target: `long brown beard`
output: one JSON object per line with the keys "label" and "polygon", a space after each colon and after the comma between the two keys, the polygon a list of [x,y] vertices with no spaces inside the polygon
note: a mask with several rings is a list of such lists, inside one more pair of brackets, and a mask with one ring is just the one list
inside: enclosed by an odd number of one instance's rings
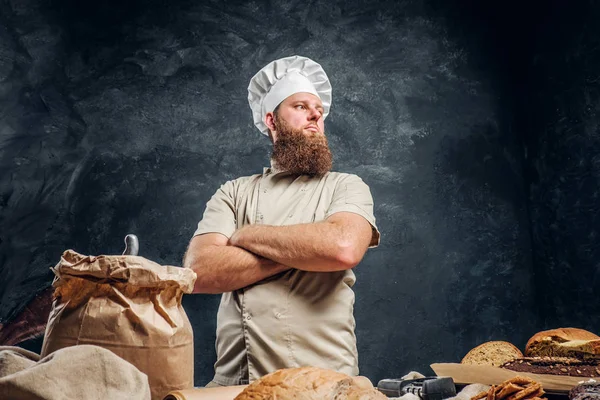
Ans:
{"label": "long brown beard", "polygon": [[277,117],[274,121],[275,127],[277,131],[277,139],[273,146],[272,158],[277,167],[282,170],[295,174],[300,175],[321,176],[331,170],[332,164],[332,155],[328,146],[328,142],[325,136],[314,133],[309,136],[304,133],[302,129],[295,129],[288,125],[287,121]]}

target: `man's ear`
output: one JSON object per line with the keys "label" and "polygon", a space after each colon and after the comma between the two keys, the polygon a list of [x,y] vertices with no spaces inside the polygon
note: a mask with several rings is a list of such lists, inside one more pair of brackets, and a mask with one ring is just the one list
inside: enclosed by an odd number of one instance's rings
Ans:
{"label": "man's ear", "polygon": [[265,123],[269,129],[269,136],[272,142],[274,143],[276,139],[277,133],[276,135],[276,130],[274,122],[275,117],[273,112],[268,112],[265,116]]}
{"label": "man's ear", "polygon": [[275,131],[276,130],[274,122],[274,113],[272,112],[268,112],[265,116],[265,121],[264,121],[267,126],[271,131]]}

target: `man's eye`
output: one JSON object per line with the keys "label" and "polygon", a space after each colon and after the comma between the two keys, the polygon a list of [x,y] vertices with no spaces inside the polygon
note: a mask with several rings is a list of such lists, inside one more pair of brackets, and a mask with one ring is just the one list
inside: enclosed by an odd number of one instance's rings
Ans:
{"label": "man's eye", "polygon": [[304,106],[302,105],[296,105],[296,108],[299,109],[304,109]]}

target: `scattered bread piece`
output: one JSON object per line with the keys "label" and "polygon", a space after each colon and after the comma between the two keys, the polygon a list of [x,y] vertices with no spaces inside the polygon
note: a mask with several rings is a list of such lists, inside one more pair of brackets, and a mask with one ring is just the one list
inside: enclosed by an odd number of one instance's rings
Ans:
{"label": "scattered bread piece", "polygon": [[545,393],[540,383],[534,381],[530,378],[522,376],[518,376],[505,381],[498,385],[493,385],[486,391],[484,391],[472,397],[471,400],[480,400],[485,398],[487,400],[548,400],[542,397]]}
{"label": "scattered bread piece", "polygon": [[503,387],[503,388],[499,386],[501,389],[498,395],[500,398],[504,398],[516,392],[518,392],[524,389],[524,387],[518,385],[513,383],[508,383],[508,384]]}

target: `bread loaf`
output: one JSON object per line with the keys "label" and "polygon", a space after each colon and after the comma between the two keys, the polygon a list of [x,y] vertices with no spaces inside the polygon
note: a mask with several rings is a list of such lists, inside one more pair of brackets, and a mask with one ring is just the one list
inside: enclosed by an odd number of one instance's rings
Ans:
{"label": "bread loaf", "polygon": [[561,357],[523,357],[505,363],[500,367],[518,372],[526,372],[538,374],[547,374],[567,376],[592,377],[600,377],[600,362],[593,360],[584,360],[575,358]]}
{"label": "bread loaf", "polygon": [[313,367],[302,367],[277,370],[253,382],[238,395],[235,400],[318,400],[386,400],[387,397],[375,389],[369,380],[364,377],[353,377],[330,370]]}
{"label": "bread loaf", "polygon": [[532,357],[542,357],[546,356],[555,357],[571,357],[584,359],[593,358],[600,358],[600,337],[591,332],[582,329],[574,328],[558,328],[540,332],[531,337],[526,345],[525,352],[525,356]]}
{"label": "bread loaf", "polygon": [[481,344],[469,351],[464,357],[461,362],[462,364],[477,365],[484,365],[499,366],[513,359],[523,357],[523,355],[521,351],[511,343],[504,341],[492,341]]}

